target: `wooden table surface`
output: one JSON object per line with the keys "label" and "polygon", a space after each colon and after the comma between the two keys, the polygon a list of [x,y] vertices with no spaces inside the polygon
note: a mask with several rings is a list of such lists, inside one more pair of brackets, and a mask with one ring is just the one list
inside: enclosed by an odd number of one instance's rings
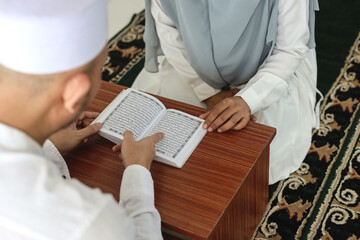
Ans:
{"label": "wooden table surface", "polygon": [[[167,229],[194,239],[207,239],[211,237],[218,223],[243,184],[244,180],[262,155],[268,156],[269,144],[276,133],[274,128],[250,122],[247,127],[240,131],[231,131],[224,133],[208,133],[181,169],[176,168],[153,161],[151,172],[154,180],[155,194],[155,204],[161,216],[163,227]],[[91,187],[98,187],[104,192],[112,194],[118,201],[122,174],[124,169],[116,153],[111,152],[111,148],[114,144],[97,135],[86,144],[69,153],[65,157],[69,167],[71,175]],[[103,82],[99,93],[89,106],[88,110],[101,112],[118,94],[124,88],[114,84]],[[254,184],[266,185],[266,191],[252,196],[243,196],[249,201],[262,201],[261,206],[267,203],[268,163],[264,162],[257,168],[262,172]],[[160,97],[159,98],[167,108],[175,108],[193,115],[197,116],[207,110],[197,107]],[[243,218],[244,225],[247,220]]]}

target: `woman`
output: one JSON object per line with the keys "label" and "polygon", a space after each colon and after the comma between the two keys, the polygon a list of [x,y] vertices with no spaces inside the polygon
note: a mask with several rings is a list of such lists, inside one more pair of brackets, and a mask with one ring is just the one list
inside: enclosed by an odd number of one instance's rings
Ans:
{"label": "woman", "polygon": [[[223,132],[232,129],[238,130],[246,126],[252,115],[257,122],[275,127],[278,132],[270,147],[270,159],[269,182],[271,184],[287,177],[300,166],[310,146],[312,129],[320,124],[315,110],[316,80],[317,73],[314,34],[314,26],[315,10],[319,10],[317,0],[232,0],[225,1],[215,0],[146,0],[146,29],[145,33],[146,55],[145,71],[142,71],[134,83],[133,87],[142,90],[198,106],[207,107],[210,111],[199,117],[206,119],[203,127],[211,131]],[[158,66],[157,57],[163,54],[165,57]]]}

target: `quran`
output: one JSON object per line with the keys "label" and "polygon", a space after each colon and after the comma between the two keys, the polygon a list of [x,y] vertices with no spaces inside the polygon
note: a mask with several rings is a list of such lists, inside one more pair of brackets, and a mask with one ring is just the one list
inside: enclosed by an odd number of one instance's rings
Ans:
{"label": "quran", "polygon": [[161,101],[150,95],[132,88],[128,88],[120,93],[101,113],[92,123],[102,122],[102,127],[99,133],[101,136],[117,144],[121,144],[124,132],[128,130],[132,131],[136,141],[153,134],[157,132],[162,132],[166,135],[156,144],[155,149],[156,155],[154,160],[179,168],[181,168],[204,137],[207,131],[202,128],[204,120],[181,111],[174,109],[167,109]]}

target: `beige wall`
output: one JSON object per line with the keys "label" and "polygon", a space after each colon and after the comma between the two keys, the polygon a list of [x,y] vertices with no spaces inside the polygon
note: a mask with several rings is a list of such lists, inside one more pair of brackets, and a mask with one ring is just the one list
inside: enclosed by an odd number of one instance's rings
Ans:
{"label": "beige wall", "polygon": [[110,38],[120,30],[127,25],[131,18],[133,14],[139,12],[144,9],[145,5],[144,0],[108,0],[109,26],[109,38]]}

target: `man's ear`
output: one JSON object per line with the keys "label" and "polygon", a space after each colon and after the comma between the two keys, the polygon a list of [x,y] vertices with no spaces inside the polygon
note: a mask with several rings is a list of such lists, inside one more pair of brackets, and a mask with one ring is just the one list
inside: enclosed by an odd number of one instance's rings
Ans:
{"label": "man's ear", "polygon": [[65,109],[70,113],[74,113],[79,109],[77,108],[82,106],[83,102],[87,95],[90,89],[91,83],[89,78],[86,74],[82,73],[77,73],[66,80],[64,90],[63,88],[62,96],[63,104]]}

